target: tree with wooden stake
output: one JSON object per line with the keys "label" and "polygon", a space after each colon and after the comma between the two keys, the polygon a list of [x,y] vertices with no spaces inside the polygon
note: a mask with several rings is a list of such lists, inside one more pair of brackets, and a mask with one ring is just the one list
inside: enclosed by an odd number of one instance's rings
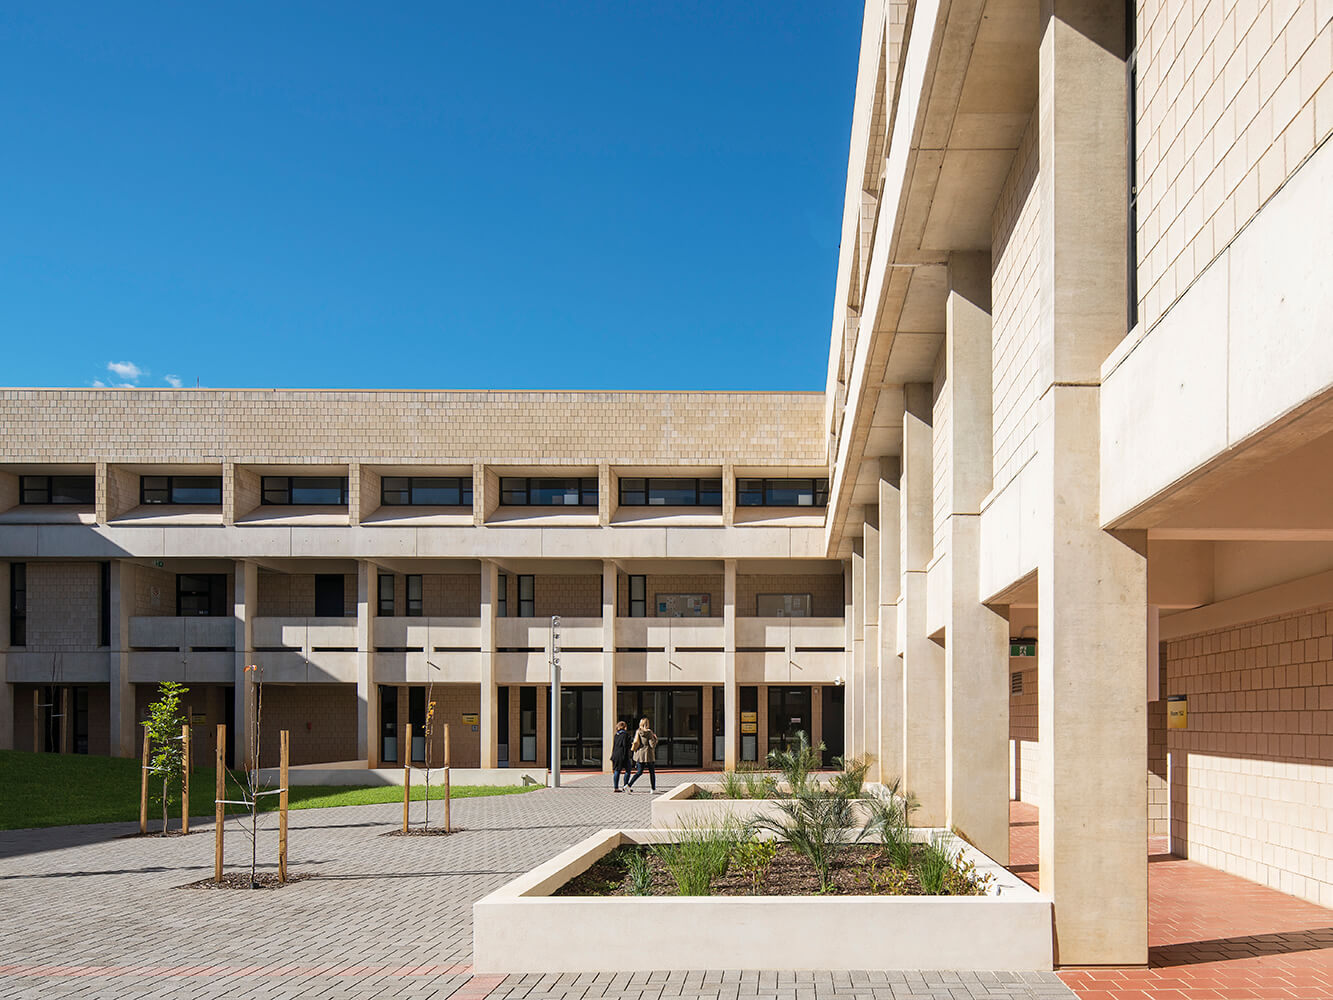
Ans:
{"label": "tree with wooden stake", "polygon": [[189,689],[174,680],[159,683],[158,699],[149,706],[149,718],[143,723],[145,734],[144,755],[145,774],[141,794],[141,833],[146,831],[146,778],[149,771],[161,779],[162,836],[166,836],[169,829],[169,808],[174,784],[179,788],[184,765],[184,735],[188,722],[181,709],[181,698]]}
{"label": "tree with wooden stake", "polygon": [[405,741],[406,747],[404,759],[403,786],[404,790],[402,832],[405,835],[409,833],[410,823],[411,775],[411,755],[412,727],[410,721],[405,728]]}
{"label": "tree with wooden stake", "polygon": [[[426,695],[425,742],[425,760],[424,777],[425,783],[424,822],[423,829],[429,832],[429,810],[432,766],[433,762],[433,749],[434,717],[436,704],[433,693],[435,674],[431,673]],[[434,671],[440,671],[439,667],[431,661],[427,661],[427,665]]]}
{"label": "tree with wooden stake", "polygon": [[225,762],[226,726],[220,723],[216,728],[215,777],[215,875],[214,882],[218,884],[222,883],[224,838],[225,804]]}

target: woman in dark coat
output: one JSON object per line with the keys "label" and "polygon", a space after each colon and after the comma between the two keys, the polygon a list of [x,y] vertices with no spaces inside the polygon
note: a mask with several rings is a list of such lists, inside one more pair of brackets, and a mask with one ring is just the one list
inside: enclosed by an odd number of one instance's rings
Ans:
{"label": "woman in dark coat", "polygon": [[625,722],[622,720],[617,722],[611,755],[611,762],[613,766],[613,792],[621,793],[620,782],[622,773],[628,783],[632,763],[631,750],[631,738]]}

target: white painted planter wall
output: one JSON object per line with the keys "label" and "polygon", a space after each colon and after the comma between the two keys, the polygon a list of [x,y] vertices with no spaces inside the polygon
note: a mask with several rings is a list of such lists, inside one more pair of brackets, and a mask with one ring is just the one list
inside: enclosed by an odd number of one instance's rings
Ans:
{"label": "white painted planter wall", "polygon": [[[779,970],[982,970],[1049,971],[1052,967],[1052,902],[995,862],[964,844],[963,854],[996,879],[989,897],[806,896],[800,897],[551,897],[551,893],[621,844],[663,843],[672,836],[666,830],[603,831],[474,903],[474,966],[476,973],[756,969]],[[640,948],[612,948],[601,928],[649,927]]]}

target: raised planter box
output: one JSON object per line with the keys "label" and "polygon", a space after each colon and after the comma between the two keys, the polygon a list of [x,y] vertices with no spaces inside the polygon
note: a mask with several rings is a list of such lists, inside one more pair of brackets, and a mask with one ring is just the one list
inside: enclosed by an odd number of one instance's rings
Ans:
{"label": "raised planter box", "polygon": [[[781,820],[783,814],[774,799],[733,799],[721,798],[722,784],[701,781],[683,783],[660,797],[655,797],[651,804],[651,819],[654,827],[673,827],[707,825],[720,822],[729,816],[743,822],[763,817]],[[857,822],[864,823],[869,817],[869,807],[857,801],[854,805],[854,815]],[[879,797],[884,794],[880,785],[867,783],[865,791],[866,797]],[[720,797],[704,799],[694,797],[702,789]]]}
{"label": "raised planter box", "polygon": [[[669,830],[601,831],[475,903],[473,961],[476,973],[686,970],[975,970],[1048,971],[1052,969],[1052,902],[986,856],[963,844],[964,855],[994,877],[991,896],[978,897],[826,896],[693,897],[554,897],[549,895],[621,844],[661,843],[673,836]],[[651,928],[643,948],[618,947],[603,928]]]}

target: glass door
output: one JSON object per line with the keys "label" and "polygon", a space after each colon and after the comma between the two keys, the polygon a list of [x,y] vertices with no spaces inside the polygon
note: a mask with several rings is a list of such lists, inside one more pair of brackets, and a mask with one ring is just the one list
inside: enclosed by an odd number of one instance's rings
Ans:
{"label": "glass door", "polygon": [[380,708],[380,722],[382,745],[380,757],[382,762],[398,762],[398,706],[397,687],[382,684],[379,688]]}
{"label": "glass door", "polygon": [[561,768],[600,768],[602,764],[602,708],[600,687],[576,688],[561,687]]}
{"label": "glass door", "polygon": [[811,731],[810,687],[789,687],[773,686],[768,689],[768,752],[789,750],[796,745],[799,733],[804,732],[808,742]]}
{"label": "glass door", "polygon": [[631,732],[637,729],[640,719],[647,718],[659,741],[656,754],[656,763],[661,766],[700,767],[702,763],[702,688],[641,688],[621,687],[617,694],[617,717],[625,722]]}

